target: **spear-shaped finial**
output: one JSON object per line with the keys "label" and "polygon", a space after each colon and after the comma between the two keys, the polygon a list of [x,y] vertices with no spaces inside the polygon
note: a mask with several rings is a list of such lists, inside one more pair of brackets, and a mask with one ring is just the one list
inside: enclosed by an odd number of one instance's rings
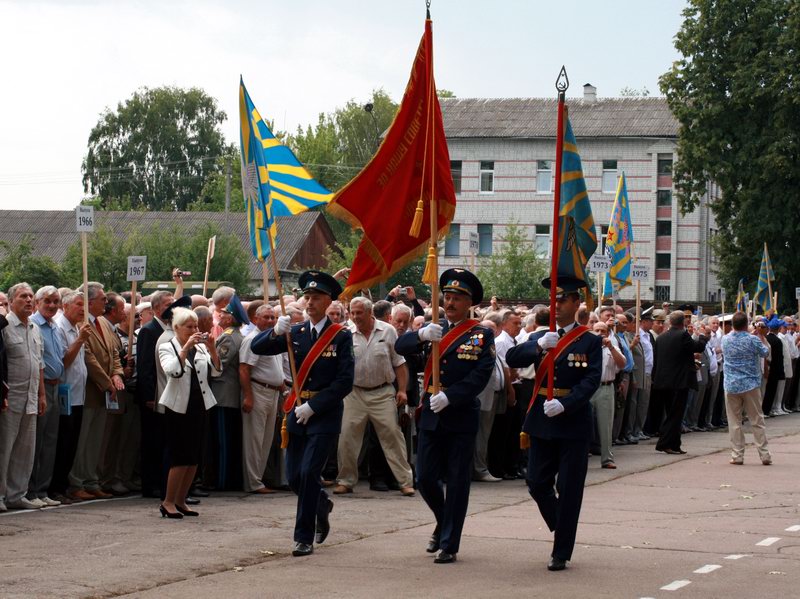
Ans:
{"label": "spear-shaped finial", "polygon": [[430,10],[431,0],[426,0],[425,5],[426,3],[426,19],[430,20],[431,16],[430,15]]}

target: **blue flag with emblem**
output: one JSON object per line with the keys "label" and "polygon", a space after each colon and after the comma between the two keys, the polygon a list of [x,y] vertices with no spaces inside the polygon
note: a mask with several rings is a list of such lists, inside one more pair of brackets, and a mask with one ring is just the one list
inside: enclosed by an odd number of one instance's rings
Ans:
{"label": "blue flag with emblem", "polygon": [[624,171],[619,180],[606,239],[606,251],[611,261],[611,267],[605,278],[604,296],[609,296],[632,284],[633,234],[625,176]]}
{"label": "blue flag with emblem", "polygon": [[765,313],[774,310],[773,299],[771,288],[771,282],[775,280],[774,274],[769,257],[766,242],[764,246],[762,258],[756,292],[753,300],[763,309]]}
{"label": "blue flag with emblem", "polygon": [[558,247],[558,275],[580,279],[589,287],[589,278],[586,272],[586,265],[598,246],[593,216],[583,175],[581,161],[576,142],[569,119],[566,118],[562,156],[561,187],[561,194],[559,212]]}
{"label": "blue flag with emblem", "polygon": [[240,115],[240,139],[242,174],[242,187],[252,252],[257,260],[262,261],[270,254],[270,235],[277,244],[277,217],[292,216],[314,207],[327,204],[334,195],[314,179],[289,148],[276,138],[255,107],[244,85],[240,79],[239,101]]}
{"label": "blue flag with emblem", "polygon": [[739,280],[736,301],[736,310],[744,312],[747,310],[747,303],[746,296],[744,288],[744,278]]}

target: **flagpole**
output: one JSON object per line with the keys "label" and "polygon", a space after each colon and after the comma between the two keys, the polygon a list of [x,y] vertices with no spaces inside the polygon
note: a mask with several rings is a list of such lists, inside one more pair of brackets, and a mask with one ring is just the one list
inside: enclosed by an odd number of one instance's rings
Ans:
{"label": "flagpole", "polygon": [[[273,269],[277,292],[281,309],[282,315],[286,315],[286,309],[283,295],[282,286],[275,253],[275,246],[272,234],[272,230],[268,227],[266,231],[269,240],[270,250],[270,256]],[[292,387],[295,399],[295,406],[300,399],[300,391],[297,385],[298,384],[295,359],[290,332],[285,333],[288,356],[292,381]],[[288,414],[285,414],[283,420],[281,428],[281,448],[285,449],[288,445],[288,431],[287,427],[288,419]],[[266,262],[262,261],[264,277],[266,277]],[[266,302],[269,291],[265,290],[264,294]]]}
{"label": "flagpole", "polygon": [[262,261],[262,283],[264,303],[268,302],[269,298],[269,290],[268,273],[268,269],[266,261]]}
{"label": "flagpole", "polygon": [[[551,254],[550,295],[550,331],[555,333],[557,324],[556,317],[556,302],[559,250],[559,219],[561,196],[562,170],[565,108],[565,94],[569,86],[567,74],[563,65],[556,80],[556,88],[558,93],[556,153],[556,161],[552,235]],[[554,374],[554,364],[548,371],[547,401],[553,400]]]}
{"label": "flagpole", "polygon": [[603,291],[601,287],[602,283],[602,272],[598,271],[596,274],[598,292],[597,293],[598,299],[597,306],[598,308],[602,307],[602,291]]}
{"label": "flagpole", "polygon": [[88,301],[89,301],[88,288],[88,247],[87,234],[84,230],[81,234],[82,256],[83,283],[84,303],[84,324],[88,324],[89,320]]}
{"label": "flagpole", "polygon": [[215,243],[215,236],[210,238],[208,243],[207,254],[203,286],[203,296],[205,297],[207,292],[209,275],[211,259],[212,259]]}
{"label": "flagpole", "polygon": [[[764,256],[766,275],[768,287],[769,297],[772,302],[773,299],[773,293],[771,285],[771,280],[770,276],[771,266],[768,255],[767,243],[765,241],[764,246]],[[774,311],[777,308],[773,302],[772,307]],[[765,309],[765,314],[767,312]]]}

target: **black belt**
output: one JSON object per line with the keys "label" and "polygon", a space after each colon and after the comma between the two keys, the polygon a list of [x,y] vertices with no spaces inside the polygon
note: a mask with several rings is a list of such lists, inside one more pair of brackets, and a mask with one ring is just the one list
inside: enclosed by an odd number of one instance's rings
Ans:
{"label": "black belt", "polygon": [[280,386],[272,385],[265,382],[259,381],[251,377],[250,381],[262,386],[272,390],[278,391],[282,390]]}
{"label": "black belt", "polygon": [[358,385],[353,385],[354,388],[364,391],[372,391],[377,390],[391,384],[387,382],[373,387],[366,387]]}

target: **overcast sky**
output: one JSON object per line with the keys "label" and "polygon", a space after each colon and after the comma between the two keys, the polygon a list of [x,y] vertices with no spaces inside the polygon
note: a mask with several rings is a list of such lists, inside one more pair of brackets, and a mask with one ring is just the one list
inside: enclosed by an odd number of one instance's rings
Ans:
{"label": "overcast sky", "polygon": [[[366,101],[374,88],[383,88],[396,100],[400,99],[424,25],[424,0],[315,0],[207,1],[0,0],[0,70],[3,92],[0,96],[0,209],[72,209],[83,196],[80,167],[90,131],[103,110],[127,99],[139,86],[198,86],[216,98],[229,117],[223,129],[228,142],[238,140],[238,80],[240,72],[261,115],[275,120],[277,128],[292,130],[315,121],[319,112],[330,112],[349,100]],[[658,96],[657,79],[677,57],[672,40],[680,25],[684,0],[555,0],[432,0],[437,87],[453,90],[460,97],[552,97],[558,69],[565,63],[572,85],[568,95],[581,96],[584,82],[596,85],[600,96],[616,96],[624,86],[645,87]]]}

